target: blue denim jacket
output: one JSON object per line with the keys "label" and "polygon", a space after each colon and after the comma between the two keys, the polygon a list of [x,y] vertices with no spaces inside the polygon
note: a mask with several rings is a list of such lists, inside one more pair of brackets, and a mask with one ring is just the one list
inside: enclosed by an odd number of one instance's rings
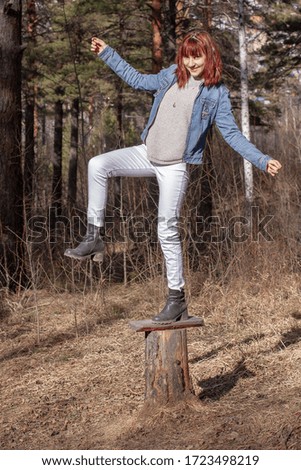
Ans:
{"label": "blue denim jacket", "polygon": [[[236,123],[232,112],[228,89],[222,84],[215,86],[207,87],[201,84],[200,89],[196,97],[193,108],[189,127],[187,135],[186,148],[182,159],[187,163],[198,164],[202,163],[204,148],[208,131],[213,123],[215,123],[226,141],[231,147],[243,157],[262,170],[266,170],[268,162],[271,158],[258,150],[241,132]],[[143,74],[139,72],[124,60],[120,56],[116,51],[108,46],[98,55],[117,75],[129,85],[135,89],[154,92],[154,101],[146,127],[141,136],[144,143],[149,130],[154,121],[161,102],[166,92],[176,81],[176,64],[172,65],[168,68],[162,70],[157,74]]]}

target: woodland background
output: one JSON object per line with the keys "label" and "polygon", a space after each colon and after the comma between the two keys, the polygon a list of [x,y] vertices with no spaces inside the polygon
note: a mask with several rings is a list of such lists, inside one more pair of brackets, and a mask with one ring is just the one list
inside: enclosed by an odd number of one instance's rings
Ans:
{"label": "woodland background", "polygon": [[[301,448],[299,400],[301,385],[296,366],[300,360],[300,199],[301,1],[167,0],[138,1],[76,0],[23,1],[1,0],[0,5],[0,294],[2,385],[1,448],[191,448]],[[156,72],[173,62],[178,42],[186,32],[194,28],[209,30],[220,44],[224,65],[224,81],[231,91],[233,110],[240,126],[241,118],[241,73],[239,32],[243,26],[246,37],[249,120],[252,143],[284,165],[276,179],[253,168],[252,199],[247,201],[243,161],[213,128],[208,140],[204,164],[190,167],[191,176],[181,222],[190,313],[205,316],[205,331],[191,333],[189,343],[194,387],[202,405],[201,411],[158,412],[161,435],[152,419],[148,422],[135,414],[143,395],[142,342],[124,329],[129,318],[149,317],[163,305],[166,285],[163,260],[156,236],[157,185],[153,179],[116,178],[110,182],[106,227],[106,256],[103,265],[64,259],[63,250],[77,243],[85,232],[87,196],[87,162],[93,156],[119,147],[138,144],[152,101],[152,95],[131,90],[89,51],[91,36],[100,36],[142,73]],[[176,423],[182,423],[175,443],[173,431]],[[239,6],[244,8],[244,16],[239,18]]]}
{"label": "woodland background", "polygon": [[[64,249],[79,240],[84,231],[87,191],[86,183],[87,161],[93,156],[115,148],[139,143],[151,103],[152,96],[131,90],[90,52],[90,40],[93,35],[101,36],[134,66],[145,73],[158,71],[174,60],[177,43],[186,32],[196,27],[209,30],[220,44],[224,63],[224,81],[231,91],[234,111],[240,122],[240,76],[237,1],[183,1],[77,1],[21,2],[3,1],[1,5],[1,44],[2,70],[0,74],[1,114],[1,162],[1,285],[10,289],[42,285],[47,282],[64,287],[70,285],[73,269],[62,257]],[[191,182],[183,215],[184,238],[188,269],[207,269],[210,276],[225,277],[233,270],[242,269],[247,259],[249,271],[251,261],[248,251],[254,241],[268,253],[270,244],[274,253],[282,253],[273,260],[273,269],[298,269],[299,207],[298,173],[300,160],[300,7],[300,2],[244,1],[244,23],[248,53],[248,73],[251,139],[262,151],[281,161],[284,167],[282,174],[276,181],[254,169],[253,213],[255,221],[245,210],[243,162],[223,141],[214,129],[208,143],[203,167],[191,166]],[[157,188],[152,179],[129,180],[116,178],[111,184],[106,229],[110,250],[103,272],[104,278],[122,281],[149,279],[163,272],[162,257],[156,241],[156,208]],[[267,237],[256,225],[267,215],[271,217],[261,224],[270,231]],[[249,237],[246,228],[252,226],[256,233]]]}

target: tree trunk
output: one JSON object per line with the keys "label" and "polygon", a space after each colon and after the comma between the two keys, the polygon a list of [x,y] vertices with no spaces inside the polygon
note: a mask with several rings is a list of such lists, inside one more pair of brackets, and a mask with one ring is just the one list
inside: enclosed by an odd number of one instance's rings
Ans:
{"label": "tree trunk", "polygon": [[[30,218],[34,193],[33,187],[34,177],[35,155],[35,148],[34,144],[35,140],[35,135],[36,113],[35,104],[36,88],[33,81],[36,75],[36,65],[33,59],[28,65],[28,70],[25,79],[23,88],[25,97],[25,138],[24,161],[24,189],[26,221]],[[34,0],[27,0],[27,28],[28,40],[31,46],[34,46],[36,41],[36,24],[37,20],[36,15],[36,6]]]}
{"label": "tree trunk", "polygon": [[148,404],[160,404],[178,402],[181,400],[185,400],[193,395],[193,389],[189,374],[186,329],[175,330],[153,331],[146,333],[146,368],[145,372],[146,380],[145,399]]}
{"label": "tree trunk", "polygon": [[[241,83],[241,120],[242,132],[247,139],[250,140],[249,106],[248,98],[249,94],[248,89],[248,78],[247,55],[247,50],[244,17],[244,0],[238,0],[239,26],[239,41],[240,61]],[[246,216],[249,217],[251,213],[251,208],[253,200],[253,171],[251,163],[244,159],[245,194],[246,206]]]}
{"label": "tree trunk", "polygon": [[63,119],[63,103],[60,99],[55,102],[54,132],[54,152],[53,165],[52,188],[52,207],[57,209],[56,210],[59,215],[61,211],[62,201],[62,157]]}
{"label": "tree trunk", "polygon": [[32,207],[33,195],[33,189],[35,157],[34,142],[34,138],[35,106],[35,96],[27,91],[27,95],[25,99],[25,138],[24,161],[24,200],[26,216],[27,221],[30,217]]}
{"label": "tree trunk", "polygon": [[[51,247],[54,248],[57,240],[56,225],[57,218],[61,216],[62,202],[62,168],[63,126],[63,103],[59,98],[55,104],[54,129],[54,147],[53,164],[52,187],[52,196],[51,207],[49,212],[50,222],[50,239]],[[62,94],[62,89],[57,89],[57,94]]]}
{"label": "tree trunk", "polygon": [[190,5],[186,2],[182,0],[169,0],[169,18],[171,34],[174,44],[178,44],[182,41],[183,37],[189,28],[189,17]]}
{"label": "tree trunk", "polygon": [[162,68],[163,59],[162,48],[162,0],[152,0],[151,6],[152,10],[152,73],[158,73]]}
{"label": "tree trunk", "polygon": [[177,0],[176,3],[176,22],[175,26],[176,40],[176,44],[180,44],[187,30],[188,22],[189,5],[185,5],[186,2],[181,0]]}
{"label": "tree trunk", "polygon": [[[124,125],[124,113],[123,92],[124,86],[122,81],[118,80],[117,89],[117,112],[118,134],[118,147],[122,148],[125,144]],[[113,204],[115,213],[120,215],[122,211],[121,205],[122,195],[122,181],[121,177],[114,177],[114,200]],[[125,35],[125,26],[124,17],[122,14],[119,18],[119,34],[121,45],[120,52],[123,57],[124,51],[124,46],[126,38]]]}
{"label": "tree trunk", "polygon": [[1,58],[0,77],[0,208],[0,228],[1,234],[0,257],[0,284],[14,289],[20,280],[23,259],[21,241],[23,234],[23,187],[21,150],[21,60],[22,56],[21,35],[22,1],[14,1],[0,0],[0,54]]}
{"label": "tree trunk", "polygon": [[209,32],[210,32],[212,27],[212,0],[206,0],[204,1],[203,14],[203,21],[204,29]]}
{"label": "tree trunk", "polygon": [[71,116],[71,143],[69,164],[68,183],[68,203],[69,209],[72,209],[76,203],[77,191],[77,173],[78,155],[79,123],[79,99],[75,98],[72,103]]}

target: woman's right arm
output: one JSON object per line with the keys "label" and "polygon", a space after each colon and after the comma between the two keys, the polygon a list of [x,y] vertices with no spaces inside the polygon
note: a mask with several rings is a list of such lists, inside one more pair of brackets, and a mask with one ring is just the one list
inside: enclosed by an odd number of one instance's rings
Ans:
{"label": "woman's right arm", "polygon": [[164,74],[164,70],[156,74],[142,74],[124,60],[120,56],[114,49],[109,46],[101,39],[92,37],[91,50],[97,54],[116,74],[130,86],[135,89],[154,92],[160,88]]}

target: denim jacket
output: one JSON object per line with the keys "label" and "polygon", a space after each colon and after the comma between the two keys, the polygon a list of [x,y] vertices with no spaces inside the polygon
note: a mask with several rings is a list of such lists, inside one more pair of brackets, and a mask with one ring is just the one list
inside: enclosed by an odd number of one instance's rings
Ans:
{"label": "denim jacket", "polygon": [[[244,158],[262,170],[266,170],[270,157],[259,151],[240,131],[235,121],[231,108],[231,104],[228,90],[222,83],[215,86],[208,87],[201,84],[194,103],[186,141],[186,147],[183,157],[183,161],[194,164],[198,164],[202,163],[204,148],[208,131],[214,122],[224,138],[229,145]],[[120,56],[116,51],[108,46],[98,55],[118,76],[134,89],[152,92],[154,93],[154,99],[147,124],[141,135],[142,140],[144,143],[149,130],[155,119],[158,109],[163,98],[168,89],[175,83],[177,78],[175,73],[177,66],[174,64],[167,68],[162,70],[157,74],[144,74],[139,72],[124,60]]]}

